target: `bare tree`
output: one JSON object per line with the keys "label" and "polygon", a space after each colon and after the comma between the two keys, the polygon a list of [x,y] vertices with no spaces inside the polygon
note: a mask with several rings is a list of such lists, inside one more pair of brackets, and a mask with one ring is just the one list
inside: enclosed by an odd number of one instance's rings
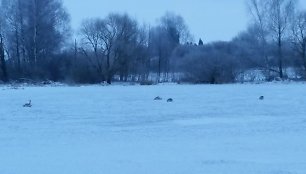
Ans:
{"label": "bare tree", "polygon": [[133,65],[135,73],[138,73],[139,77],[140,76],[139,80],[143,83],[148,82],[148,78],[150,73],[150,65],[149,46],[148,48],[149,42],[148,44],[149,38],[149,31],[148,27],[144,25],[145,26],[139,27],[139,28],[136,45],[136,49],[134,55],[136,59],[134,60]]}
{"label": "bare tree", "polygon": [[269,37],[275,41],[277,49],[278,68],[279,78],[283,78],[284,75],[283,70],[283,43],[287,36],[288,30],[290,25],[290,21],[294,12],[296,4],[296,0],[248,0],[248,6],[252,15],[256,25],[258,26],[259,36],[261,40],[262,46],[261,50],[266,62],[266,69],[270,71],[270,70],[274,70],[269,66],[269,61],[265,50],[267,43]]}
{"label": "bare tree", "polygon": [[173,13],[168,12],[163,16],[161,17],[160,22],[161,27],[162,27],[167,31],[169,39],[174,43],[172,44],[184,44],[184,43],[192,41],[193,39],[183,17],[179,15],[177,15]]}
{"label": "bare tree", "polygon": [[[70,18],[63,6],[62,0],[2,0],[3,9],[2,10],[5,15],[7,25],[5,31],[5,37],[7,41],[6,47],[8,52],[10,66],[15,67],[18,73],[17,78],[26,74],[30,76],[46,76],[50,73],[45,70],[54,55],[60,53],[63,49],[63,47],[70,35],[70,26],[69,24]],[[52,71],[51,67],[48,71]]]}
{"label": "bare tree", "polygon": [[157,71],[156,69],[157,75],[157,82],[160,82],[161,78],[161,74],[164,68],[163,67],[164,63],[163,63],[166,58],[167,46],[168,46],[167,41],[166,32],[160,27],[156,27],[149,30],[149,48],[152,59],[154,59],[156,63],[155,63],[157,66]]}
{"label": "bare tree", "polygon": [[0,11],[0,79],[5,82],[9,81],[8,80],[8,76],[7,71],[5,57],[4,44],[3,31],[3,27],[4,29],[3,25],[4,25],[3,15]]}
{"label": "bare tree", "polygon": [[[184,44],[192,40],[192,38],[188,28],[182,16],[167,12],[161,19],[161,23],[160,26],[164,29],[166,36],[166,45],[163,46],[163,49],[165,49],[165,79],[168,79],[168,76],[171,70],[170,71],[171,64],[171,56],[173,52],[180,44]],[[172,60],[172,61],[176,61],[174,60]]]}
{"label": "bare tree", "polygon": [[[104,44],[101,35],[103,33],[104,27],[104,21],[101,19],[88,19],[84,21],[83,20],[82,26],[80,31],[83,38],[83,42],[82,53],[87,57],[90,62],[95,68],[100,75],[103,76],[104,72],[103,73],[104,52]],[[88,48],[94,54],[92,55],[88,52]]]}
{"label": "bare tree", "polygon": [[261,57],[265,60],[261,63],[263,63],[263,68],[264,66],[267,73],[268,78],[270,78],[270,73],[272,69],[269,60],[267,52],[268,38],[268,32],[269,34],[268,27],[268,19],[267,17],[268,5],[266,0],[248,0],[248,7],[254,23],[252,28],[253,34],[258,37],[260,43],[258,48],[260,51]]}
{"label": "bare tree", "polygon": [[119,72],[121,81],[123,78],[127,79],[134,56],[134,53],[137,47],[138,31],[138,26],[137,21],[131,18],[126,14],[110,14],[104,19],[97,19],[93,20],[91,19],[84,22],[82,26],[81,32],[85,41],[92,49],[94,53],[96,66],[104,74],[106,81],[110,84],[114,75]]}
{"label": "bare tree", "polygon": [[119,29],[119,33],[116,38],[115,43],[115,52],[118,56],[118,64],[116,68],[118,69],[120,77],[120,81],[121,80],[127,81],[128,75],[130,74],[132,67],[132,65],[136,57],[135,52],[140,41],[138,36],[140,33],[137,21],[133,19],[126,14],[122,15],[119,15],[115,16],[117,19],[117,26]]}
{"label": "bare tree", "polygon": [[295,49],[301,58],[301,59],[303,63],[303,68],[306,74],[306,11],[299,11],[295,16],[292,26],[292,31],[293,41]]}
{"label": "bare tree", "polygon": [[4,46],[2,34],[0,32],[0,60],[1,72],[0,76],[3,81],[6,82],[8,81],[8,77],[6,65],[4,50]]}
{"label": "bare tree", "polygon": [[31,62],[35,64],[40,61],[44,58],[48,57],[54,53],[54,52],[59,51],[65,42],[65,39],[70,36],[69,32],[70,28],[69,23],[70,19],[64,8],[61,0],[29,0],[27,7],[27,24],[28,22],[27,30],[27,34],[28,50],[30,57]]}
{"label": "bare tree", "polygon": [[171,56],[174,50],[180,45],[192,40],[189,30],[184,20],[181,16],[170,13],[166,13],[160,20],[160,24],[157,26],[151,29],[150,33],[149,42],[149,46],[151,51],[152,57],[157,58],[157,73],[158,71],[157,81],[159,82],[161,78],[161,74],[164,73],[164,80],[168,79],[168,75],[170,72]]}
{"label": "bare tree", "polygon": [[24,38],[25,32],[25,23],[24,16],[26,15],[24,7],[26,3],[26,1],[22,0],[4,0],[2,1],[3,7],[3,11],[5,15],[6,21],[7,22],[9,27],[7,29],[6,34],[10,44],[8,45],[8,49],[10,50],[13,60],[11,60],[16,68],[19,74],[21,73],[22,69],[22,65],[26,59],[25,54],[25,42]]}
{"label": "bare tree", "polygon": [[277,50],[278,64],[279,74],[280,78],[283,78],[284,74],[283,73],[283,42],[286,36],[290,24],[290,20],[294,12],[296,1],[297,0],[269,0],[269,4],[268,2],[269,8],[268,14],[269,20],[269,28],[270,28],[273,39],[276,41],[277,45]]}

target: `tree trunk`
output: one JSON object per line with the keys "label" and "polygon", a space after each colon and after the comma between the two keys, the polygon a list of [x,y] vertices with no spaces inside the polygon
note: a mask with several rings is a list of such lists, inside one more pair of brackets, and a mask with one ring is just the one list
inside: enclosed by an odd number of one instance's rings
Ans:
{"label": "tree trunk", "polygon": [[15,31],[16,46],[16,53],[17,65],[17,69],[18,73],[21,73],[21,66],[20,51],[19,37],[19,33],[17,27]]}
{"label": "tree trunk", "polygon": [[158,78],[157,82],[160,83],[161,71],[161,50],[159,50],[158,64]]}
{"label": "tree trunk", "polygon": [[74,49],[74,61],[76,62],[77,61],[78,53],[78,48],[77,41],[75,38]]}
{"label": "tree trunk", "polygon": [[282,46],[282,39],[281,30],[279,30],[278,41],[278,60],[279,72],[279,76],[282,80],[283,78],[283,61]]}
{"label": "tree trunk", "polygon": [[2,79],[4,82],[8,82],[8,77],[6,65],[4,52],[4,48],[3,39],[1,35],[0,36],[0,61],[2,73]]}
{"label": "tree trunk", "polygon": [[305,41],[302,45],[302,56],[301,54],[302,58],[304,65],[304,70],[306,73],[306,38]]}
{"label": "tree trunk", "polygon": [[37,64],[38,52],[37,45],[38,47],[37,43],[38,27],[38,13],[37,0],[34,0],[34,10],[33,8],[34,12],[33,27],[34,31],[33,32],[33,46],[32,44],[33,50],[32,50],[33,52],[33,59],[35,67],[36,69]]}
{"label": "tree trunk", "polygon": [[[28,58],[26,58],[26,54],[25,41],[25,30],[24,32],[25,28],[24,21],[24,16],[23,11],[22,13],[23,8],[21,4],[21,0],[18,0],[18,11],[19,13],[18,22],[20,26],[20,30],[19,37],[20,41],[19,46],[21,50],[21,54],[20,59],[22,65],[23,65],[29,62]],[[21,58],[22,56],[22,60]]]}
{"label": "tree trunk", "polygon": [[111,76],[109,75],[108,74],[107,80],[107,84],[111,84],[112,82]]}
{"label": "tree trunk", "polygon": [[110,55],[108,52],[107,59],[107,76],[106,80],[107,78],[107,83],[110,84],[112,83],[112,78],[110,64]]}
{"label": "tree trunk", "polygon": [[128,74],[127,70],[124,74],[124,82],[127,82],[128,80]]}
{"label": "tree trunk", "polygon": [[124,81],[124,74],[121,68],[120,73],[120,80],[121,82]]}

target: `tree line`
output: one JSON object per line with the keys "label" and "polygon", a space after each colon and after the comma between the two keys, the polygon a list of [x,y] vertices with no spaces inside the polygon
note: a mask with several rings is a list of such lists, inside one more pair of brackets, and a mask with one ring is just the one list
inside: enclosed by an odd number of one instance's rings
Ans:
{"label": "tree line", "polygon": [[298,81],[306,78],[306,9],[299,9],[298,0],[247,0],[247,7],[250,12],[250,20],[248,28],[229,41],[219,41],[206,43],[201,38],[196,44],[183,18],[179,15],[167,13],[159,19],[157,24],[153,26],[142,24],[127,14],[111,13],[105,17],[85,19],[80,26],[74,40],[70,24],[70,17],[61,0],[1,0],[0,13],[0,80],[4,82],[17,81],[45,81],[49,80],[70,83],[111,83],[115,81],[131,82],[138,82],[144,84],[150,84],[163,82],[220,83],[229,83],[253,80],[260,74],[267,81],[277,79],[293,78]]}

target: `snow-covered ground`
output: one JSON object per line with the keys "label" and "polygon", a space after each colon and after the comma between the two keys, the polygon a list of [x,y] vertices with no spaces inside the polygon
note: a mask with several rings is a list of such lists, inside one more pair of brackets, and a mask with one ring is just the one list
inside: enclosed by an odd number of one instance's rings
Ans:
{"label": "snow-covered ground", "polygon": [[[16,89],[5,87],[0,87],[0,174],[306,174],[306,84],[273,84],[249,85],[223,85],[218,86],[202,85],[117,86],[57,87],[27,87]],[[172,97],[175,101],[169,104],[165,100],[159,101],[152,100],[158,95],[166,99]],[[33,104],[33,108],[25,108],[21,106],[31,98]],[[264,101],[257,100],[260,95],[266,96]]]}

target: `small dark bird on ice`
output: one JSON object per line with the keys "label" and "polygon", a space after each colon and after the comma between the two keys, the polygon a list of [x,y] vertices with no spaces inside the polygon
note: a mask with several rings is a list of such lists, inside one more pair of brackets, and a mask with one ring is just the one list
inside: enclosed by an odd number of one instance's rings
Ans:
{"label": "small dark bird on ice", "polygon": [[158,96],[153,99],[157,101],[158,100],[162,100],[162,98]]}
{"label": "small dark bird on ice", "polygon": [[24,104],[23,107],[32,107],[31,100],[29,100],[29,102]]}
{"label": "small dark bird on ice", "polygon": [[171,102],[173,102],[173,100],[174,99],[170,98],[166,101],[170,103]]}
{"label": "small dark bird on ice", "polygon": [[264,96],[260,96],[259,99],[260,100],[264,100]]}

